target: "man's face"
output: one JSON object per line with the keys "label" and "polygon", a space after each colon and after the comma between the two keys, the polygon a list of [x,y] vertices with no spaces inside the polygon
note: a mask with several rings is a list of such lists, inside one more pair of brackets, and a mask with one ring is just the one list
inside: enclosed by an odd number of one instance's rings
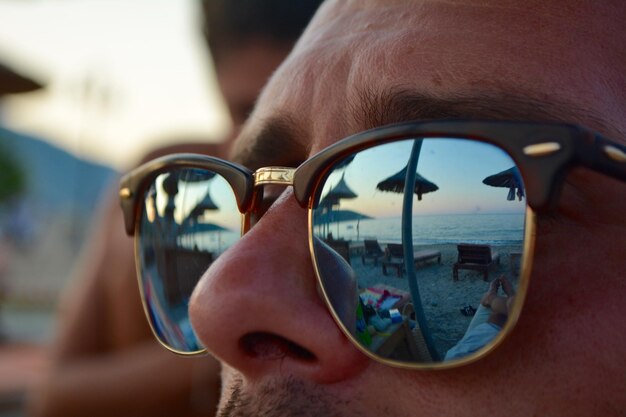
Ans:
{"label": "man's face", "polygon": [[[318,293],[308,247],[306,213],[296,202],[289,188],[243,238],[222,255],[202,278],[189,305],[193,325],[204,345],[223,363],[224,388],[221,408],[225,415],[474,415],[486,412],[498,415],[617,415],[626,411],[626,327],[620,315],[626,311],[624,185],[581,168],[569,174],[555,215],[539,216],[532,277],[525,306],[515,330],[499,348],[478,362],[455,369],[428,372],[396,369],[371,361],[351,345],[336,326]],[[239,160],[251,168],[273,165],[294,166],[343,137],[375,126],[410,118],[488,118],[577,122],[622,142],[626,135],[626,90],[625,7],[565,2],[482,2],[333,2],[324,5],[286,62],[272,78],[235,147]]]}

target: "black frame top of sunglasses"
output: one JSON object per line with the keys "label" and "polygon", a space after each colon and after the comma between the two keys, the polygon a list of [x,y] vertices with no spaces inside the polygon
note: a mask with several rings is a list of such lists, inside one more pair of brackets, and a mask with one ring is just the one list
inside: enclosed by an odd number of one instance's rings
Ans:
{"label": "black frame top of sunglasses", "polygon": [[[377,144],[412,138],[453,138],[474,140],[492,144],[507,152],[518,167],[525,184],[527,200],[530,207],[537,212],[544,212],[556,206],[563,180],[567,172],[575,166],[582,166],[626,182],[626,145],[611,140],[586,128],[570,124],[503,121],[463,120],[438,120],[407,122],[385,126],[355,134],[339,141],[310,158],[295,169],[277,170],[292,176],[282,183],[293,183],[295,196],[302,207],[314,207],[314,192],[323,181],[333,165],[349,155]],[[198,154],[172,154],[148,162],[132,171],[123,177],[120,184],[120,196],[127,234],[133,235],[141,208],[138,196],[144,193],[150,182],[161,173],[172,168],[197,168],[210,170],[224,177],[233,189],[239,209],[244,214],[253,206],[255,185],[255,173],[243,166],[216,158]]]}

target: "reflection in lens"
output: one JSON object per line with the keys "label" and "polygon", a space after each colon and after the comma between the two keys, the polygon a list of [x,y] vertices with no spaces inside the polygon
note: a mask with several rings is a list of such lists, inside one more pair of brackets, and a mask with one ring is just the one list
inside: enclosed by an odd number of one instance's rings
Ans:
{"label": "reflection in lens", "polygon": [[[405,140],[376,146],[354,154],[336,164],[327,178],[312,214],[315,253],[317,269],[330,304],[346,330],[366,349],[380,357],[411,363],[434,362],[462,359],[480,351],[499,335],[515,305],[523,247],[526,205],[522,180],[513,160],[503,151],[493,145],[463,139],[427,138]],[[340,257],[348,267],[336,267]]]}
{"label": "reflection in lens", "polygon": [[233,191],[224,178],[210,171],[190,168],[172,170],[159,175],[148,188],[145,194],[139,234],[140,284],[149,320],[155,333],[164,344],[177,351],[190,352],[202,349],[190,324],[188,313],[188,302],[195,285],[206,270],[216,258],[239,238],[240,216]]}

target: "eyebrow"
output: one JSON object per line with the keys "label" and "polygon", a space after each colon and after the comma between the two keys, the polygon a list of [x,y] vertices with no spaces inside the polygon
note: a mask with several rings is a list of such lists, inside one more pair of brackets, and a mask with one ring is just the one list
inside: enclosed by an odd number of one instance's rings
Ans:
{"label": "eyebrow", "polygon": [[371,88],[361,89],[349,104],[350,114],[355,127],[364,130],[389,124],[417,120],[466,119],[478,119],[547,122],[579,123],[610,133],[619,133],[618,129],[608,123],[599,115],[570,103],[540,100],[529,94],[514,94],[510,92],[487,91],[468,91],[456,93],[442,97],[437,97],[403,87],[398,87],[382,91]]}
{"label": "eyebrow", "polygon": [[[382,91],[371,88],[360,89],[348,103],[346,113],[348,135],[389,124],[420,120],[470,119],[578,123],[617,137],[623,141],[624,133],[591,110],[581,108],[571,103],[540,100],[529,94],[516,94],[505,92],[465,91],[443,97],[436,97],[404,87],[398,87]],[[304,159],[311,147],[311,140],[310,136],[296,118],[288,114],[279,114],[261,123],[261,129],[251,135],[248,145],[236,145],[233,151],[233,160],[253,170],[268,165],[298,166]]]}

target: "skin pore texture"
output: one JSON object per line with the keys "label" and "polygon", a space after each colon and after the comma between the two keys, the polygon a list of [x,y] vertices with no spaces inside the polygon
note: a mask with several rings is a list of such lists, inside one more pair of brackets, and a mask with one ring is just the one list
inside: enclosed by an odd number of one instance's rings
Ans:
{"label": "skin pore texture", "polygon": [[[222,362],[223,391],[220,407],[222,416],[362,416],[569,415],[620,415],[626,411],[626,325],[620,315],[626,310],[625,260],[626,226],[624,184],[578,168],[568,175],[556,213],[538,216],[533,269],[525,305],[516,328],[497,350],[473,364],[444,371],[410,371],[378,364],[363,355],[342,335],[319,296],[308,247],[306,211],[298,205],[290,188],[284,191],[262,219],[210,267],[196,288],[189,308],[193,326],[207,350]],[[625,7],[622,2],[448,1],[401,2],[360,0],[326,2],[285,62],[271,78],[235,146],[235,160],[250,167],[297,164],[345,136],[379,125],[411,119],[446,118],[481,118],[571,122],[584,125],[618,141],[626,141],[626,54]]]}

